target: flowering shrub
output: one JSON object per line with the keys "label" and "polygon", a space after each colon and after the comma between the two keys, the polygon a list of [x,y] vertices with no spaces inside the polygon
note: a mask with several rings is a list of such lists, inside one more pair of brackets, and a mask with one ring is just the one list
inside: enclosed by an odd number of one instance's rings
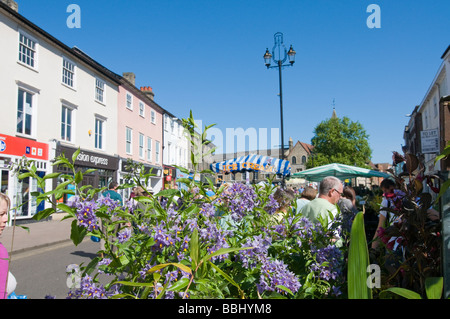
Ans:
{"label": "flowering shrub", "polygon": [[[76,171],[73,162],[78,153],[74,153],[71,161],[62,156],[57,159],[54,165],[65,165],[73,174],[55,174],[42,178],[34,176],[40,184],[44,178],[59,178],[65,180],[52,191],[44,194],[37,194],[37,201],[48,200],[55,206],[40,213],[34,218],[39,219],[47,217],[57,211],[64,211],[72,221],[71,239],[77,246],[87,235],[102,239],[102,247],[97,257],[83,269],[83,278],[80,288],[70,292],[67,298],[305,298],[328,298],[345,297],[344,259],[346,247],[337,248],[332,241],[333,235],[339,225],[338,221],[313,224],[307,219],[295,214],[293,209],[280,213],[278,202],[273,198],[274,189],[270,181],[264,186],[235,183],[228,187],[224,185],[218,188],[210,181],[205,185],[190,179],[178,179],[187,186],[188,190],[164,190],[154,195],[136,197],[122,206],[101,194],[103,190],[90,187],[78,188],[74,191],[65,188],[70,183],[78,185],[86,173]],[[135,184],[147,188],[141,183],[150,176],[136,165],[133,170]],[[192,116],[183,121],[187,131],[194,135],[194,123]],[[75,195],[67,205],[56,201],[65,194]],[[99,273],[106,274],[110,281],[102,286],[98,278]],[[216,194],[211,197],[207,195],[207,188]]]}

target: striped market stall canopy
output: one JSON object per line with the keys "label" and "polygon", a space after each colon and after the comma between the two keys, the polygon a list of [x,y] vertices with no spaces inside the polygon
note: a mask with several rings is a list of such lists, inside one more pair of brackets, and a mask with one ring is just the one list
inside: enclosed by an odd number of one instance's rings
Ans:
{"label": "striped market stall canopy", "polygon": [[238,172],[249,171],[256,171],[264,173],[279,174],[279,175],[288,176],[291,174],[291,166],[289,161],[271,157],[267,156],[252,154],[247,155],[232,159],[221,162],[211,164],[211,170],[216,173],[225,173],[225,174]]}

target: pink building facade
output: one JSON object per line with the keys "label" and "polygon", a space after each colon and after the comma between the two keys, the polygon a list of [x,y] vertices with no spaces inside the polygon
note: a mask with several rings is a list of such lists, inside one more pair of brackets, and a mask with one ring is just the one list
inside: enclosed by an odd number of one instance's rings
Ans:
{"label": "pink building facade", "polygon": [[[118,123],[117,130],[118,146],[117,150],[120,161],[118,180],[121,185],[132,181],[127,178],[129,171],[126,166],[129,159],[137,163],[143,163],[146,173],[156,174],[150,178],[148,186],[151,187],[154,192],[158,192],[162,187],[162,156],[163,134],[163,108],[153,101],[153,93],[151,87],[142,87],[140,90],[134,86],[134,73],[125,73],[118,90]],[[124,199],[128,199],[132,189],[126,189],[121,191]]]}

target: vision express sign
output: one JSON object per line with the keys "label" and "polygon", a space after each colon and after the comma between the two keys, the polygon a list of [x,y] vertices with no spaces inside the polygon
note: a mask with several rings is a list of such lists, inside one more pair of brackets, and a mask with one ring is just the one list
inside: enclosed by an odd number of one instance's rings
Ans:
{"label": "vision express sign", "polygon": [[[119,159],[116,157],[109,156],[102,154],[81,150],[77,157],[75,161],[75,165],[90,167],[99,169],[118,170],[119,164]],[[64,154],[66,158],[71,159],[73,155],[78,149],[68,148],[69,147],[60,146],[56,153],[60,155]]]}

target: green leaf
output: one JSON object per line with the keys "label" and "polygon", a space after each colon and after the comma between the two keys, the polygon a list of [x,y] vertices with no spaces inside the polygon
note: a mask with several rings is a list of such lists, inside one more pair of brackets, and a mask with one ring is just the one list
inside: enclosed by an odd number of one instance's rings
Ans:
{"label": "green leaf", "polygon": [[426,294],[428,299],[441,299],[443,290],[443,277],[429,277],[425,279]]}
{"label": "green leaf", "polygon": [[126,285],[124,286],[139,287],[152,287],[153,285],[153,283],[138,283],[134,282],[120,281],[115,282],[118,284]]}
{"label": "green leaf", "polygon": [[69,214],[70,216],[75,217],[75,213],[73,212],[72,208],[71,208],[65,204],[61,203],[60,202],[57,206],[57,209],[65,212]]}
{"label": "green leaf", "polygon": [[351,230],[351,236],[348,259],[348,293],[349,299],[372,299],[372,292],[367,283],[367,270],[369,263],[369,257],[364,225],[364,216],[362,212],[359,212],[356,216],[353,222]]}
{"label": "green leaf", "polygon": [[81,151],[81,149],[79,148],[73,153],[72,158],[72,163],[75,163],[76,160]]}
{"label": "green leaf", "polygon": [[90,275],[93,272],[97,269],[97,265],[100,260],[100,258],[99,257],[95,257],[88,265],[84,271],[86,273]]}
{"label": "green leaf", "polygon": [[195,228],[192,234],[190,242],[190,255],[192,262],[192,268],[195,269],[196,269],[199,261],[200,255],[198,241],[198,230]]}
{"label": "green leaf", "polygon": [[211,262],[209,261],[210,266],[216,270],[220,274],[229,282],[237,288],[241,295],[242,298],[244,295],[243,291],[242,290],[238,284],[227,274],[218,267]]}
{"label": "green leaf", "polygon": [[380,294],[380,297],[386,298],[384,297],[388,292],[393,293],[405,298],[410,299],[422,299],[420,295],[417,293],[411,290],[405,289],[403,288],[393,287],[382,291]]}
{"label": "green leaf", "polygon": [[178,263],[167,263],[163,264],[160,264],[153,267],[146,272],[149,274],[158,271],[168,266],[174,266],[190,274],[192,274],[192,272],[190,268],[182,264]]}
{"label": "green leaf", "polygon": [[78,184],[83,180],[83,173],[80,171],[78,171],[75,176],[75,183]]}
{"label": "green leaf", "polygon": [[187,278],[182,278],[171,285],[171,287],[166,290],[171,291],[179,291],[187,287],[188,284],[190,280]]}
{"label": "green leaf", "polygon": [[294,295],[291,290],[286,287],[282,285],[276,285],[276,289],[277,288],[281,289],[285,291],[291,295],[293,296]]}
{"label": "green leaf", "polygon": [[62,173],[52,173],[45,175],[43,178],[44,180],[51,179],[59,177]]}
{"label": "green leaf", "polygon": [[48,208],[39,212],[33,216],[33,219],[39,221],[43,219],[47,218],[56,211],[52,208]]}
{"label": "green leaf", "polygon": [[73,220],[71,226],[71,233],[70,237],[74,244],[77,246],[82,242],[87,233],[87,229],[82,226],[80,226],[76,223],[78,222],[77,220]]}
{"label": "green leaf", "polygon": [[450,186],[450,179],[449,179],[445,181],[442,185],[439,193],[435,201],[438,201],[441,196],[443,196],[443,195],[447,190]]}
{"label": "green leaf", "polygon": [[18,179],[21,180],[28,177],[29,177],[33,175],[29,172],[25,172],[27,173],[23,173],[18,176]]}
{"label": "green leaf", "polygon": [[180,194],[179,193],[179,191],[175,189],[166,189],[159,192],[154,196],[158,197],[162,196],[165,197],[169,197]]}

